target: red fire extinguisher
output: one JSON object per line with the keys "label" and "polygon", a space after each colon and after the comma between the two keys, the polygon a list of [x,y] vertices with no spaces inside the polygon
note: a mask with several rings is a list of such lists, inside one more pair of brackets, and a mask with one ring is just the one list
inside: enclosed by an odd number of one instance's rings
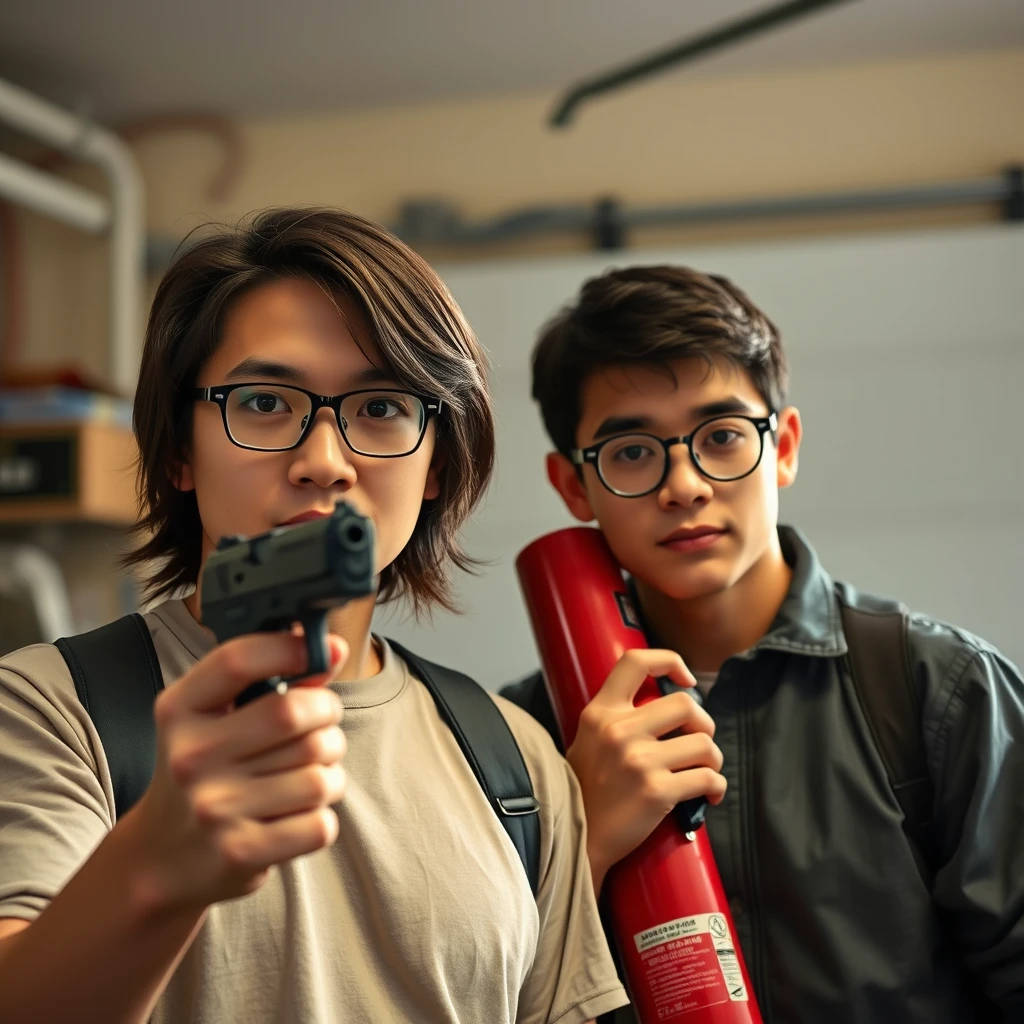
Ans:
{"label": "red fire extinguisher", "polygon": [[[631,997],[641,1024],[678,1020],[679,1024],[762,1024],[745,964],[736,940],[734,926],[705,828],[683,826],[670,814],[638,848],[612,868],[605,882],[612,922]],[[589,527],[563,529],[537,539],[521,552],[515,563],[542,662],[551,701],[566,747],[573,741],[580,715],[626,650],[647,646],[619,567],[599,530]],[[656,680],[647,678],[635,697],[638,705],[662,696]]]}

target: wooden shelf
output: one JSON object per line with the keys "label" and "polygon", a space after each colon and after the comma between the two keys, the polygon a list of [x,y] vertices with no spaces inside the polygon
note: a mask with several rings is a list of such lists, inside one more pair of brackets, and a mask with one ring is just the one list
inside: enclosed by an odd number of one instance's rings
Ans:
{"label": "wooden shelf", "polygon": [[67,482],[61,493],[42,496],[14,493],[9,486],[0,491],[0,524],[12,523],[84,521],[116,525],[131,525],[136,519],[135,472],[136,447],[131,431],[123,426],[103,422],[84,421],[63,423],[0,423],[0,463],[31,462],[35,455],[24,447],[39,442],[50,445],[49,459],[61,464],[59,473]]}

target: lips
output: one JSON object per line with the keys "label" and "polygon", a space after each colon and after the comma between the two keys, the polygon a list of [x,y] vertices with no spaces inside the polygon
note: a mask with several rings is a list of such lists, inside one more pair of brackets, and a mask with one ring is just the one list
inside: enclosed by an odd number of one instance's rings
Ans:
{"label": "lips", "polygon": [[699,526],[688,528],[681,528],[674,531],[658,542],[661,546],[679,542],[695,541],[701,538],[721,535],[725,533],[725,529],[706,526]]}
{"label": "lips", "polygon": [[331,512],[323,512],[315,510],[311,510],[299,514],[289,519],[278,524],[278,526],[286,526],[299,524],[328,516],[332,514]]}

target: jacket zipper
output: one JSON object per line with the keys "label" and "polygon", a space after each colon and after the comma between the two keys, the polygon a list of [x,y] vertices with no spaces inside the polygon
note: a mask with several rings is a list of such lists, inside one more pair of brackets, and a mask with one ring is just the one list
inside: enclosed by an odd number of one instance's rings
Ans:
{"label": "jacket zipper", "polygon": [[764,917],[760,897],[759,875],[755,839],[755,819],[753,794],[755,767],[753,727],[750,719],[748,694],[744,693],[740,709],[740,731],[743,762],[744,784],[741,796],[743,837],[742,838],[743,864],[751,918],[750,930],[753,938],[754,949],[750,951],[753,963],[748,962],[748,970],[752,968],[763,1024],[771,1024],[773,1017],[769,1004],[770,1000],[763,921]]}

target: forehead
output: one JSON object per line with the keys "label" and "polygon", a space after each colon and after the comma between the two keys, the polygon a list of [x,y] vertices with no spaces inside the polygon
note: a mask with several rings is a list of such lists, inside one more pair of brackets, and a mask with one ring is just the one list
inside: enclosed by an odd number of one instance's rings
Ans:
{"label": "forehead", "polygon": [[754,409],[764,408],[764,400],[744,368],[726,359],[686,358],[659,364],[620,364],[595,370],[585,378],[580,393],[580,436],[590,436],[600,423],[608,417],[642,417],[657,422],[673,423],[688,419],[701,407],[727,397],[741,398]]}
{"label": "forehead", "polygon": [[300,279],[284,279],[263,284],[240,297],[227,312],[220,342],[210,361],[210,366],[226,371],[244,359],[254,357],[296,364],[301,369],[345,370],[362,368],[377,362],[378,355],[364,317],[356,305],[345,297],[332,297],[312,281]]}

